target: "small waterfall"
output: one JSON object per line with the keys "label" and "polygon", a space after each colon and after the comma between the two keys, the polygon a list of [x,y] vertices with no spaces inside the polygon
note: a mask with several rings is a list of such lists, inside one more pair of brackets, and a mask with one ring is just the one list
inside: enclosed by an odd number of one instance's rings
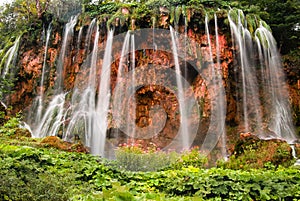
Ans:
{"label": "small waterfall", "polygon": [[35,123],[39,123],[35,129],[33,131],[33,137],[41,138],[44,137],[49,136],[62,135],[62,131],[60,131],[60,129],[64,122],[64,111],[65,98],[66,94],[62,93],[58,95],[57,95],[52,99],[43,115],[43,116],[40,122]]}
{"label": "small waterfall", "polygon": [[211,151],[216,145],[218,142],[220,145],[220,150],[222,157],[226,159],[226,148],[225,118],[226,110],[225,93],[222,80],[222,75],[220,67],[219,49],[218,32],[218,28],[215,16],[215,26],[216,48],[216,65],[214,62],[212,47],[212,41],[211,43],[208,21],[208,17],[206,14],[205,21],[205,30],[207,38],[208,50],[209,56],[208,54],[209,72],[209,77],[205,78],[206,82],[209,87],[209,92],[211,96],[211,111],[210,122],[208,130],[201,150],[206,151]]}
{"label": "small waterfall", "polygon": [[50,36],[52,30],[52,26],[53,25],[49,24],[46,34],[46,38],[45,45],[44,55],[42,71],[40,84],[40,88],[39,95],[37,98],[37,111],[36,115],[35,122],[40,122],[42,114],[43,108],[44,91],[45,89],[43,88],[44,86],[45,73],[47,65],[47,55],[49,42]]}
{"label": "small waterfall", "polygon": [[78,16],[72,16],[69,21],[65,26],[65,27],[62,44],[59,56],[57,63],[56,70],[55,90],[55,94],[58,94],[62,92],[64,87],[63,81],[64,83],[64,77],[65,73],[64,71],[65,61],[65,57],[66,59],[70,50],[70,45],[72,42],[74,32],[74,28],[77,22],[77,20]]}
{"label": "small waterfall", "polygon": [[247,24],[243,12],[241,11],[230,10],[228,17],[232,34],[233,43],[234,43],[239,66],[236,67],[238,72],[240,71],[240,77],[242,81],[241,91],[238,91],[238,98],[242,98],[242,110],[244,121],[244,128],[245,132],[252,132],[261,138],[265,139],[276,138],[283,139],[292,144],[296,139],[295,133],[291,118],[292,117],[290,107],[288,101],[288,91],[285,82],[279,54],[277,48],[276,43],[270,31],[263,26],[263,22],[260,22],[260,26],[254,31],[254,41],[252,38],[251,34],[247,28]]}
{"label": "small waterfall", "polygon": [[125,96],[129,98],[129,104],[130,102],[128,113],[128,118],[129,122],[126,124],[128,124],[127,129],[126,129],[131,138],[135,139],[137,133],[135,133],[139,131],[139,129],[136,129],[136,123],[135,125],[136,117],[136,108],[135,89],[136,82],[135,75],[135,41],[134,36],[132,33],[130,36],[130,64],[128,71],[129,71],[129,76],[131,76],[130,81],[131,82],[130,85],[131,87],[127,90],[126,91],[127,95]]}
{"label": "small waterfall", "polygon": [[81,27],[80,28],[78,35],[77,42],[76,51],[76,55],[74,60],[76,61],[74,62],[78,62],[78,60],[80,53],[81,44],[83,31],[83,26]]}
{"label": "small waterfall", "polygon": [[80,44],[82,39],[83,27],[84,26],[80,27],[79,33],[78,34],[77,45],[76,49],[77,47],[77,54],[80,48]]}
{"label": "small waterfall", "polygon": [[265,119],[269,121],[268,122],[267,129],[271,131],[270,136],[261,136],[264,137],[278,138],[285,139],[289,143],[293,143],[296,139],[294,127],[292,122],[292,118],[291,111],[288,101],[289,100],[287,87],[284,78],[284,74],[281,63],[280,56],[277,49],[276,42],[273,37],[270,31],[265,28],[261,23],[260,27],[256,30],[255,35],[255,40],[257,44],[261,68],[261,80],[261,84],[263,87],[263,91],[261,95],[264,99],[264,106],[266,115]]}
{"label": "small waterfall", "polygon": [[172,27],[170,27],[170,31],[172,40],[172,46],[173,54],[175,65],[176,78],[177,88],[177,96],[179,104],[180,120],[180,127],[179,136],[181,136],[183,149],[187,149],[191,148],[189,147],[191,143],[189,138],[190,134],[189,127],[189,122],[187,114],[188,110],[188,105],[186,105],[184,88],[188,86],[184,86],[185,83],[182,82],[182,77],[179,63],[177,46],[176,41],[177,40],[176,33]]}
{"label": "small waterfall", "polygon": [[[22,35],[18,36],[14,43],[15,44],[11,47],[9,49],[6,53],[2,59],[0,63],[0,78],[1,82],[6,79],[9,80],[13,80],[13,79],[15,76],[15,66],[19,47],[21,36]],[[6,95],[1,93],[4,93],[1,91],[4,89],[8,91],[9,91],[10,86],[4,86],[6,85],[1,83],[0,86],[1,90],[0,91],[0,97],[5,103],[3,95],[5,96]]]}
{"label": "small waterfall", "polygon": [[219,128],[219,132],[221,145],[221,154],[224,159],[227,160],[227,153],[226,144],[227,146],[226,137],[225,121],[226,115],[226,101],[225,93],[223,85],[222,76],[223,78],[222,69],[220,63],[220,54],[221,56],[220,49],[219,38],[218,29],[217,16],[215,13],[214,16],[215,29],[216,47],[216,54],[217,64],[216,62],[217,75],[214,77],[217,77],[217,80],[219,92],[217,101],[218,109],[218,114],[220,122],[218,127],[216,128]]}
{"label": "small waterfall", "polygon": [[92,35],[94,32],[95,26],[97,26],[97,20],[95,17],[91,22],[88,28],[88,29],[85,40],[85,47],[84,49],[86,54],[88,54],[89,53]]}
{"label": "small waterfall", "polygon": [[93,48],[91,54],[86,58],[88,58],[84,66],[82,66],[82,70],[88,70],[89,73],[87,81],[83,80],[76,80],[74,86],[73,93],[68,114],[68,124],[65,132],[63,138],[67,141],[71,141],[75,135],[79,137],[83,142],[87,146],[91,148],[93,131],[94,115],[96,107],[95,99],[96,95],[96,75],[97,69],[98,49],[98,45],[99,33],[98,26],[95,19],[93,20],[89,27],[89,37],[86,37],[86,40],[90,41],[93,33],[96,35],[93,42]]}
{"label": "small waterfall", "polygon": [[295,161],[294,166],[299,166],[300,164],[300,160],[297,155],[296,151],[295,144],[290,144],[290,146],[292,150],[292,155],[295,160],[296,158],[296,163]]}
{"label": "small waterfall", "polygon": [[0,67],[2,67],[2,64],[5,63],[4,65],[4,69],[0,69],[1,71],[1,77],[4,78],[7,76],[11,68],[13,68],[16,62],[17,54],[18,54],[18,50],[20,42],[21,36],[18,36],[14,43],[14,44],[6,53],[1,62],[1,66]]}
{"label": "small waterfall", "polygon": [[[124,119],[124,115],[129,115],[129,111],[128,107],[123,107],[123,102],[128,96],[128,88],[125,88],[123,91],[122,88],[117,86],[114,91],[114,102],[113,115],[116,122],[118,128],[122,131],[127,134],[127,135],[131,133],[131,129],[133,125],[131,125],[127,116]],[[128,58],[127,56],[129,52],[130,46],[130,41],[131,35],[129,31],[127,31],[126,35],[123,41],[122,51],[121,52],[118,70],[117,79],[116,83],[118,84],[122,83],[126,76],[126,71],[128,71],[128,69],[126,69],[128,62]]]}

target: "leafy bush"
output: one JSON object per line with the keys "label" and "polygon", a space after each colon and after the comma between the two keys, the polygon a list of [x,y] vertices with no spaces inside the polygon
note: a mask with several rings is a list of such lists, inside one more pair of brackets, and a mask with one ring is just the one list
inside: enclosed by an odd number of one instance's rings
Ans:
{"label": "leafy bush", "polygon": [[115,166],[120,169],[130,171],[154,171],[172,169],[180,169],[184,167],[192,166],[201,168],[204,167],[207,162],[207,158],[203,155],[201,155],[198,148],[196,147],[189,150],[184,151],[181,153],[176,153],[175,151],[169,152],[162,151],[158,148],[153,143],[145,149],[141,144],[134,142],[127,144],[125,143],[116,150],[116,157]]}
{"label": "leafy bush", "polygon": [[14,117],[10,117],[8,121],[2,126],[1,125],[0,132],[0,136],[3,135],[7,136],[11,136],[15,134],[16,129],[19,127],[21,118],[20,114],[18,114]]}
{"label": "leafy bush", "polygon": [[168,153],[159,150],[154,143],[146,149],[143,149],[142,145],[134,142],[127,144],[125,143],[116,150],[116,164],[117,168],[124,170],[133,171],[156,171],[167,166],[168,166],[176,160],[177,156],[176,152]]}
{"label": "leafy bush", "polygon": [[249,136],[238,140],[236,144],[234,149],[234,153],[229,159],[229,161],[219,161],[218,166],[223,168],[238,169],[243,169],[248,170],[246,169],[261,168],[275,168],[279,166],[289,167],[295,163],[295,159],[293,157],[291,153],[291,148],[289,144],[284,141],[273,139],[275,140],[261,140],[254,136]]}

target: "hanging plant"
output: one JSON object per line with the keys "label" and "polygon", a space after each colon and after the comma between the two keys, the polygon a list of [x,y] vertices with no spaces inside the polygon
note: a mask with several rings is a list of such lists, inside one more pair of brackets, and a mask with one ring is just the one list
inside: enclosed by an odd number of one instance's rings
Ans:
{"label": "hanging plant", "polygon": [[170,24],[173,24],[175,16],[175,8],[173,5],[170,10],[169,16],[170,14],[170,21],[169,19]]}
{"label": "hanging plant", "polygon": [[175,23],[178,24],[180,19],[180,17],[182,13],[182,7],[181,6],[177,6],[175,10]]}

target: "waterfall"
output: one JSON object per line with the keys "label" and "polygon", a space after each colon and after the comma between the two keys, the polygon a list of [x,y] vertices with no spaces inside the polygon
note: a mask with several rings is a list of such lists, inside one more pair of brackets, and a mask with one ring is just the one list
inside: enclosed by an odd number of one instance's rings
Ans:
{"label": "waterfall", "polygon": [[[107,39],[101,72],[98,99],[93,127],[92,139],[91,148],[91,153],[95,155],[99,155],[104,156],[104,152],[106,141],[106,134],[108,126],[108,113],[111,93],[110,90],[111,63],[112,53],[113,31],[109,31],[107,35]],[[99,33],[97,31],[97,38]]]}
{"label": "waterfall", "polygon": [[201,148],[202,151],[211,151],[219,141],[220,145],[221,143],[220,150],[222,157],[226,159],[226,156],[225,121],[226,108],[225,93],[222,80],[222,75],[220,67],[219,49],[218,32],[218,28],[216,19],[215,15],[215,22],[216,54],[216,63],[214,63],[214,60],[212,48],[212,43],[210,37],[209,26],[208,21],[208,17],[206,14],[205,21],[205,30],[207,38],[207,42],[208,46],[207,48],[208,52],[208,58],[206,58],[209,65],[208,67],[209,69],[208,77],[204,78],[209,86],[209,92],[211,96],[211,111],[210,122],[208,130],[202,147]]}
{"label": "waterfall", "polygon": [[[129,111],[128,107],[123,107],[123,102],[129,93],[128,92],[128,87],[123,90],[119,87],[115,87],[114,94],[115,94],[114,103],[113,115],[116,122],[118,128],[122,131],[127,134],[131,134],[131,129],[133,125],[130,125],[128,121],[129,121],[128,116],[126,116],[125,120],[122,120],[124,115],[128,115]],[[127,56],[129,52],[130,46],[130,41],[131,35],[129,31],[128,30],[123,41],[123,44],[121,52],[117,75],[117,79],[116,83],[118,84],[122,83],[126,76],[126,70],[128,70],[129,69],[125,69],[128,63],[128,59]]]}
{"label": "waterfall", "polygon": [[85,47],[84,49],[86,54],[89,53],[91,40],[92,36],[92,35],[94,31],[95,26],[97,26],[97,20],[95,17],[91,22],[88,28],[88,29],[85,40]]}
{"label": "waterfall", "polygon": [[[33,131],[33,137],[43,137],[51,135],[58,135],[63,136],[63,127],[66,116],[65,113],[65,108],[64,106],[67,93],[63,91],[64,73],[65,63],[64,61],[70,50],[70,46],[72,42],[73,36],[73,30],[77,22],[77,16],[73,16],[65,26],[64,34],[61,48],[56,68],[56,78],[55,83],[54,96],[48,105],[48,106],[44,105],[43,108],[37,108],[38,110],[43,111],[43,116],[38,118],[42,121],[34,122],[32,123]],[[33,118],[30,115],[29,118]],[[42,77],[45,75],[43,73]]]}
{"label": "waterfall", "polygon": [[66,94],[64,93],[60,93],[62,94],[57,95],[52,99],[43,116],[40,122],[36,122],[34,123],[38,123],[37,127],[34,129],[32,134],[34,138],[35,137],[40,138],[48,136],[62,135],[62,133],[60,133],[59,134],[61,125],[65,122],[63,120],[64,114],[64,110],[65,98]]}
{"label": "waterfall", "polygon": [[[38,107],[31,112],[33,137],[43,137],[51,135],[61,136],[65,141],[74,142],[76,136],[88,147],[93,155],[105,157],[111,156],[114,147],[118,143],[122,143],[129,139],[140,140],[147,145],[151,143],[163,142],[159,146],[164,150],[172,149],[176,150],[189,149],[191,146],[201,144],[201,151],[208,153],[214,149],[219,152],[215,156],[226,158],[226,133],[225,124],[226,112],[225,81],[221,62],[227,62],[228,66],[234,63],[235,80],[237,88],[236,94],[231,94],[237,103],[240,129],[244,132],[251,132],[262,138],[279,138],[284,139],[291,143],[296,139],[292,123],[286,88],[284,84],[280,62],[275,42],[270,32],[264,26],[260,26],[253,35],[248,29],[244,14],[240,11],[230,10],[228,16],[233,46],[233,51],[236,62],[226,61],[221,53],[227,46],[219,32],[217,14],[214,15],[214,27],[209,27],[209,16],[205,16],[204,30],[199,33],[190,29],[187,16],[184,16],[184,25],[177,25],[178,30],[185,34],[178,33],[170,25],[169,30],[155,28],[155,20],[151,29],[134,30],[118,35],[112,30],[107,31],[107,39],[103,42],[101,24],[96,18],[92,20],[88,28],[84,26],[79,29],[78,36],[74,38],[74,29],[77,22],[77,16],[71,18],[65,26],[61,46],[56,65],[56,77],[53,89],[48,89],[44,95],[44,86],[46,82],[48,44],[51,33],[51,26],[48,27],[44,53],[44,59],[38,97]],[[72,64],[76,65],[76,71],[70,71],[71,76],[67,77],[66,72],[69,68],[70,56],[76,53]],[[67,92],[64,83],[66,78],[75,78],[74,87]],[[203,103],[202,107],[206,114],[202,116],[199,112],[198,102]],[[115,133],[107,137],[109,131]],[[207,127],[198,129],[202,125]],[[197,102],[196,98],[202,99]],[[7,70],[3,69],[2,74]]]}
{"label": "waterfall", "polygon": [[88,27],[89,33],[85,40],[90,42],[93,32],[95,36],[93,43],[93,48],[91,54],[87,56],[87,60],[84,66],[81,67],[82,70],[88,72],[87,80],[76,79],[75,82],[69,109],[68,113],[68,124],[65,132],[63,138],[67,141],[71,141],[76,136],[81,139],[86,146],[90,147],[92,142],[94,115],[96,107],[95,99],[96,95],[96,74],[97,70],[98,50],[98,46],[99,32],[97,22],[95,18]]}
{"label": "waterfall", "polygon": [[21,36],[22,35],[18,36],[14,43],[12,47],[11,46],[5,54],[0,63],[0,78],[1,82],[2,82],[0,86],[0,98],[5,102],[3,95],[5,96],[5,94],[1,94],[4,92],[2,90],[4,89],[8,91],[10,90],[10,86],[6,86],[2,80],[6,80],[5,79],[9,80],[13,80],[15,76],[15,66],[19,47]]}
{"label": "waterfall", "polygon": [[179,104],[180,120],[180,127],[179,136],[181,136],[183,149],[187,149],[191,148],[189,146],[191,143],[189,138],[190,134],[189,127],[189,122],[187,114],[188,110],[188,105],[186,105],[184,88],[186,87],[182,81],[181,77],[182,77],[180,69],[176,40],[176,34],[173,28],[171,27],[170,26],[170,30],[172,41],[172,46],[173,54],[175,65],[176,78],[177,88],[177,96]]}
{"label": "waterfall", "polygon": [[225,121],[226,115],[226,100],[225,93],[223,85],[222,76],[223,78],[222,69],[220,63],[220,49],[219,38],[218,29],[217,16],[215,13],[214,15],[215,30],[216,46],[216,57],[217,61],[216,66],[217,72],[216,76],[215,76],[217,80],[219,93],[217,97],[218,98],[217,100],[218,114],[220,122],[219,121],[219,126],[217,126],[220,138],[221,144],[221,154],[224,159],[227,160],[227,151],[226,144],[227,146],[226,137]]}
{"label": "waterfall", "polygon": [[[126,89],[127,94],[126,97],[129,97],[129,103],[132,103],[129,105],[128,118],[129,122],[126,124],[128,124],[127,129],[126,129],[131,138],[135,139],[134,138],[136,137],[136,133],[137,131],[135,122],[136,120],[136,108],[135,89],[136,80],[135,77],[135,41],[134,34],[131,34],[130,37],[130,58],[129,75],[131,76],[130,80],[131,84],[130,82],[131,87],[127,90]],[[131,126],[131,130],[130,128]]]}
{"label": "waterfall", "polygon": [[45,48],[44,52],[44,56],[42,70],[40,85],[40,88],[39,95],[37,98],[37,110],[36,115],[35,122],[40,122],[43,109],[44,89],[45,90],[43,87],[44,87],[44,85],[45,73],[47,65],[47,55],[49,42],[50,36],[52,29],[52,27],[50,23],[49,25],[46,34]]}
{"label": "waterfall", "polygon": [[294,127],[292,122],[292,118],[291,111],[288,101],[289,100],[287,87],[285,81],[281,63],[280,56],[277,49],[276,42],[273,37],[270,31],[265,28],[261,23],[259,28],[255,32],[255,40],[257,44],[261,68],[261,80],[263,88],[262,96],[265,104],[264,105],[266,115],[265,119],[268,120],[267,127],[271,132],[268,137],[264,135],[260,137],[279,138],[286,140],[289,143],[293,143],[296,139]]}
{"label": "waterfall", "polygon": [[243,118],[243,124],[245,132],[259,132],[262,127],[262,112],[260,107],[261,103],[259,97],[258,83],[255,68],[256,63],[254,61],[254,51],[252,38],[251,34],[247,28],[246,22],[242,22],[245,18],[245,17],[242,11],[238,10],[238,19],[234,20],[231,16],[234,10],[230,10],[228,17],[230,24],[231,33],[232,35],[233,45],[235,48],[235,55],[238,62],[238,66],[235,66],[236,72],[240,73],[236,76],[239,78],[238,82],[241,81],[241,89],[238,90],[238,99],[241,98],[242,100],[242,106],[241,111]]}
{"label": "waterfall", "polygon": [[55,94],[58,94],[62,92],[64,87],[63,81],[64,83],[64,77],[65,73],[64,71],[65,63],[65,59],[68,55],[70,50],[70,46],[72,42],[74,32],[74,28],[77,22],[77,20],[78,16],[72,16],[69,21],[65,26],[65,27],[62,44],[59,56],[56,67],[56,71],[55,90]]}
{"label": "waterfall", "polygon": [[244,121],[244,132],[253,132],[259,137],[265,139],[276,138],[283,139],[292,144],[296,139],[294,128],[292,123],[290,107],[288,101],[288,91],[285,82],[279,54],[277,48],[276,43],[270,31],[264,27],[262,22],[260,22],[260,26],[254,31],[254,41],[252,38],[251,34],[247,28],[247,24],[242,11],[238,10],[237,19],[233,17],[236,11],[230,9],[228,17],[232,34],[233,42],[235,46],[238,63],[236,71],[240,70],[240,77],[242,81],[241,91],[238,91],[238,98],[242,97],[242,110]]}
{"label": "waterfall", "polygon": [[14,44],[6,53],[3,58],[1,62],[1,66],[5,61],[4,68],[5,69],[0,69],[1,71],[1,78],[5,78],[8,74],[12,67],[14,67],[17,57],[19,45],[20,43],[21,36],[18,36],[14,43]]}

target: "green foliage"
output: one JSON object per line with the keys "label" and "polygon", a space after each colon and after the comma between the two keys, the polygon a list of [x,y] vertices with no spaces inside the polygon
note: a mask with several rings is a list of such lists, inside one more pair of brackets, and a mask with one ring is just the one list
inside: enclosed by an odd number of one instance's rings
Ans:
{"label": "green foliage", "polygon": [[116,151],[116,160],[114,164],[117,168],[124,170],[131,171],[141,171],[145,172],[150,171],[154,171],[172,169],[180,169],[184,167],[188,167],[191,166],[200,168],[204,167],[207,163],[207,156],[201,155],[198,148],[194,148],[190,150],[187,150],[181,153],[176,153],[175,151],[169,152],[161,151],[153,144],[145,149],[139,144],[134,144],[126,145],[119,147]]}
{"label": "green foliage", "polygon": [[229,161],[219,161],[217,166],[223,168],[236,169],[234,170],[242,169],[246,170],[250,169],[269,168],[274,169],[280,166],[288,167],[294,164],[295,160],[291,154],[291,149],[289,144],[283,142],[269,141],[264,141],[251,140],[244,142],[237,142],[235,149],[235,153],[229,158]]}
{"label": "green foliage", "polygon": [[[17,79],[13,78],[8,78],[10,79],[6,78],[0,77],[0,100],[4,98],[5,96],[6,95],[10,93],[11,93],[12,90],[11,90],[14,85],[14,81]],[[10,77],[9,75],[8,77]]]}
{"label": "green foliage", "polygon": [[2,135],[6,136],[10,136],[14,135],[17,128],[19,127],[21,119],[21,115],[19,114],[18,114],[14,117],[10,117],[8,121],[2,126],[0,128],[0,136]]}
{"label": "green foliage", "polygon": [[199,168],[203,168],[207,165],[208,161],[208,159],[205,155],[201,154],[198,147],[195,147],[190,150],[187,150],[178,155],[178,156],[175,162],[171,163],[166,169],[179,169],[186,168],[190,167],[190,166]]}
{"label": "green foliage", "polygon": [[72,197],[73,193],[86,193],[96,191],[90,187],[86,181],[90,179],[89,177],[94,170],[101,170],[102,166],[96,162],[96,159],[88,155],[73,153],[68,153],[64,152],[60,153],[54,150],[46,150],[27,147],[22,147],[3,145],[3,143],[0,147],[0,200],[66,200],[71,197]]}
{"label": "green foliage", "polygon": [[90,155],[75,153],[60,152],[54,149],[40,149],[0,144],[0,200],[7,200],[122,200],[261,200],[300,199],[300,170],[296,168],[281,168],[265,170],[265,169],[243,171],[217,168],[204,169],[191,166],[154,172],[135,172],[121,171],[106,165],[104,161],[96,157]]}
{"label": "green foliage", "polygon": [[116,151],[116,166],[121,169],[131,171],[156,171],[160,169],[164,168],[175,162],[178,157],[178,154],[174,152],[168,153],[161,151],[157,150],[156,146],[152,143],[152,147],[148,147],[145,151],[139,144],[129,144],[131,145],[127,145],[119,147]]}

